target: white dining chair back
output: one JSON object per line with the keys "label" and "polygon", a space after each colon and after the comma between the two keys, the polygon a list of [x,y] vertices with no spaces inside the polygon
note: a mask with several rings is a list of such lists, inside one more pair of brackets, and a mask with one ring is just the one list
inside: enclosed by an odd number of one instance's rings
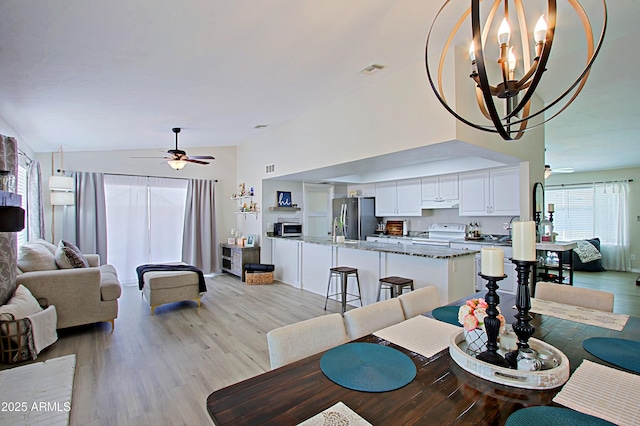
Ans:
{"label": "white dining chair back", "polygon": [[344,320],[350,340],[356,339],[405,320],[404,315],[400,301],[396,298],[385,300],[347,311],[344,315]]}
{"label": "white dining chair back", "polygon": [[536,282],[535,298],[561,303],[604,311],[613,312],[614,304],[614,294],[598,290],[582,288],[567,285],[545,282]]}
{"label": "white dining chair back", "polygon": [[429,287],[420,288],[410,292],[402,294],[398,298],[401,303],[405,318],[408,319],[412,318],[430,311],[441,305],[437,290],[434,286],[427,286]]}
{"label": "white dining chair back", "polygon": [[340,345],[349,341],[342,315],[335,313],[314,318],[278,328],[267,332],[267,338],[271,370],[282,366]]}

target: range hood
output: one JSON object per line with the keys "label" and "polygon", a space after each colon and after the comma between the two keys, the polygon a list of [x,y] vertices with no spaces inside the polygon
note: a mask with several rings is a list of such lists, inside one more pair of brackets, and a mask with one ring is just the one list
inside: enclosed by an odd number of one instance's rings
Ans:
{"label": "range hood", "polygon": [[428,201],[422,201],[421,208],[424,209],[438,209],[457,208],[459,205],[459,200],[450,200]]}

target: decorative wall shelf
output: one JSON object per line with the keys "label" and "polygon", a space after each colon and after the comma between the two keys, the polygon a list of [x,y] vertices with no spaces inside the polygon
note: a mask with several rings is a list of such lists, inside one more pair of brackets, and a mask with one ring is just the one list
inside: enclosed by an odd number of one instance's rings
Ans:
{"label": "decorative wall shelf", "polygon": [[299,207],[269,207],[269,210],[272,211],[299,211],[302,209]]}

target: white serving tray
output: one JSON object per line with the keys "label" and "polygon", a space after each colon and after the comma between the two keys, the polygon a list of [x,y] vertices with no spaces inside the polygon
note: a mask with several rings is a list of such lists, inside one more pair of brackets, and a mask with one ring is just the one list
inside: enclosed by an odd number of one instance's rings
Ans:
{"label": "white serving tray", "polygon": [[468,372],[484,379],[501,384],[514,387],[539,390],[556,388],[562,385],[570,378],[569,359],[560,351],[554,347],[542,341],[533,338],[529,339],[529,346],[535,350],[544,349],[552,352],[559,362],[558,366],[552,369],[537,371],[525,371],[496,366],[480,360],[466,353],[467,346],[463,330],[451,336],[449,352],[453,360],[462,368]]}

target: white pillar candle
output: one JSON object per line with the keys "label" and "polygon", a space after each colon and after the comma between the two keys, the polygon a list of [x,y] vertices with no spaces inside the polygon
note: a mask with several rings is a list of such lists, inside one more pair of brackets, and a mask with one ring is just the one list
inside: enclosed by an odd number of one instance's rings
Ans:
{"label": "white pillar candle", "polygon": [[536,212],[541,212],[541,207],[540,203],[537,203],[536,206]]}
{"label": "white pillar candle", "polygon": [[554,204],[550,203],[549,205],[548,203],[548,212],[554,212]]}
{"label": "white pillar candle", "polygon": [[515,260],[532,261],[536,261],[535,236],[535,221],[527,221],[525,222],[513,222],[512,236],[513,258]]}
{"label": "white pillar candle", "polygon": [[482,275],[494,277],[502,277],[504,274],[504,251],[501,249],[492,247],[490,248],[481,248],[481,271]]}

